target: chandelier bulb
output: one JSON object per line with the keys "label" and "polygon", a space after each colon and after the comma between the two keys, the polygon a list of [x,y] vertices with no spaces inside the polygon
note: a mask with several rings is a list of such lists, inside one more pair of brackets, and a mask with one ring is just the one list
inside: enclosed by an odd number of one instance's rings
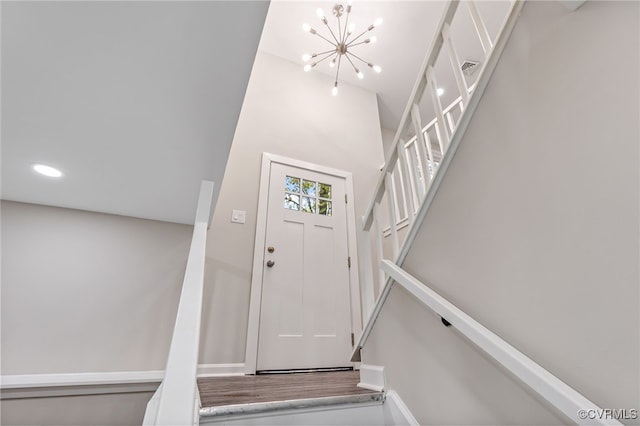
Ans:
{"label": "chandelier bulb", "polygon": [[358,78],[361,79],[363,79],[364,78],[364,74],[360,71],[356,70]]}
{"label": "chandelier bulb", "polygon": [[375,65],[372,67],[373,69],[376,73],[380,73],[382,70],[380,66],[379,65]]}
{"label": "chandelier bulb", "polygon": [[338,85],[337,81],[336,81],[333,88],[332,89],[332,94],[333,96],[337,96],[338,92],[338,90],[337,85]]}
{"label": "chandelier bulb", "polygon": [[324,13],[322,9],[320,8],[319,7],[316,11],[316,15],[320,18],[324,18]]}
{"label": "chandelier bulb", "polygon": [[312,66],[311,64],[306,64],[304,67],[304,71],[307,72],[311,70]]}
{"label": "chandelier bulb", "polygon": [[304,62],[308,62],[312,57],[310,54],[306,53],[302,55],[302,59]]}
{"label": "chandelier bulb", "polygon": [[309,24],[305,23],[304,23],[302,27],[305,32],[310,32],[311,28]]}
{"label": "chandelier bulb", "polygon": [[372,36],[371,38],[370,36],[369,42],[371,43],[375,43],[377,41],[377,37],[376,36]]}
{"label": "chandelier bulb", "polygon": [[383,22],[383,19],[380,17],[375,20],[373,25],[376,27],[380,26]]}
{"label": "chandelier bulb", "polygon": [[334,68],[336,64],[336,57],[335,57],[329,62],[329,66],[332,68]]}

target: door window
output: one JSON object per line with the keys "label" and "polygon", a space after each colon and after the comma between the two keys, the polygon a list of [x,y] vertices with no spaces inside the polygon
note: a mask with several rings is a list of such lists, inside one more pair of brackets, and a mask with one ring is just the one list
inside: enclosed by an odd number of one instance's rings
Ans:
{"label": "door window", "polygon": [[332,216],[332,188],[330,184],[303,179],[296,177],[287,175],[285,178],[284,208],[286,209],[327,216]]}

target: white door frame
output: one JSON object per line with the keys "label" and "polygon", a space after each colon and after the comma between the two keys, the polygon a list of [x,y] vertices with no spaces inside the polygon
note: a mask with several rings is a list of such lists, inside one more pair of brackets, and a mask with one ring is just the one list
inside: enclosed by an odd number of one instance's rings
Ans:
{"label": "white door frame", "polygon": [[351,312],[351,328],[356,337],[360,335],[362,330],[357,246],[356,239],[356,223],[355,216],[352,173],[264,152],[262,156],[262,163],[254,250],[250,300],[245,358],[245,374],[255,374],[257,366],[259,327],[262,294],[263,268],[265,257],[264,249],[266,234],[268,198],[271,164],[277,163],[335,176],[345,179],[345,189],[348,201],[346,208],[348,253],[351,258],[351,267],[349,271],[350,300]]}

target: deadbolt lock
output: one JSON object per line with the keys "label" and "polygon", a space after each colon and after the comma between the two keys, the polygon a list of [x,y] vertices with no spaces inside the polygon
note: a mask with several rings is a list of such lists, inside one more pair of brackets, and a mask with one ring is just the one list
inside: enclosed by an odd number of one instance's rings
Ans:
{"label": "deadbolt lock", "polygon": [[269,262],[268,260],[266,264],[267,266],[268,267],[273,267],[275,263],[273,260],[269,260]]}
{"label": "deadbolt lock", "polygon": [[276,249],[272,246],[269,246],[267,249],[267,250],[269,253],[273,253],[275,250]]}

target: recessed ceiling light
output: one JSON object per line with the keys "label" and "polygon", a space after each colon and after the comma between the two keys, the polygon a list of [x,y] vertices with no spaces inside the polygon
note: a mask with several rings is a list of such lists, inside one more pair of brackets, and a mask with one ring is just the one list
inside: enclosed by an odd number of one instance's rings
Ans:
{"label": "recessed ceiling light", "polygon": [[45,165],[41,164],[35,164],[32,166],[35,171],[45,176],[49,177],[53,177],[57,178],[62,176],[62,172],[59,170],[50,166]]}
{"label": "recessed ceiling light", "polygon": [[437,88],[437,96],[439,96],[439,97],[443,95],[444,93],[444,89],[442,88]]}

